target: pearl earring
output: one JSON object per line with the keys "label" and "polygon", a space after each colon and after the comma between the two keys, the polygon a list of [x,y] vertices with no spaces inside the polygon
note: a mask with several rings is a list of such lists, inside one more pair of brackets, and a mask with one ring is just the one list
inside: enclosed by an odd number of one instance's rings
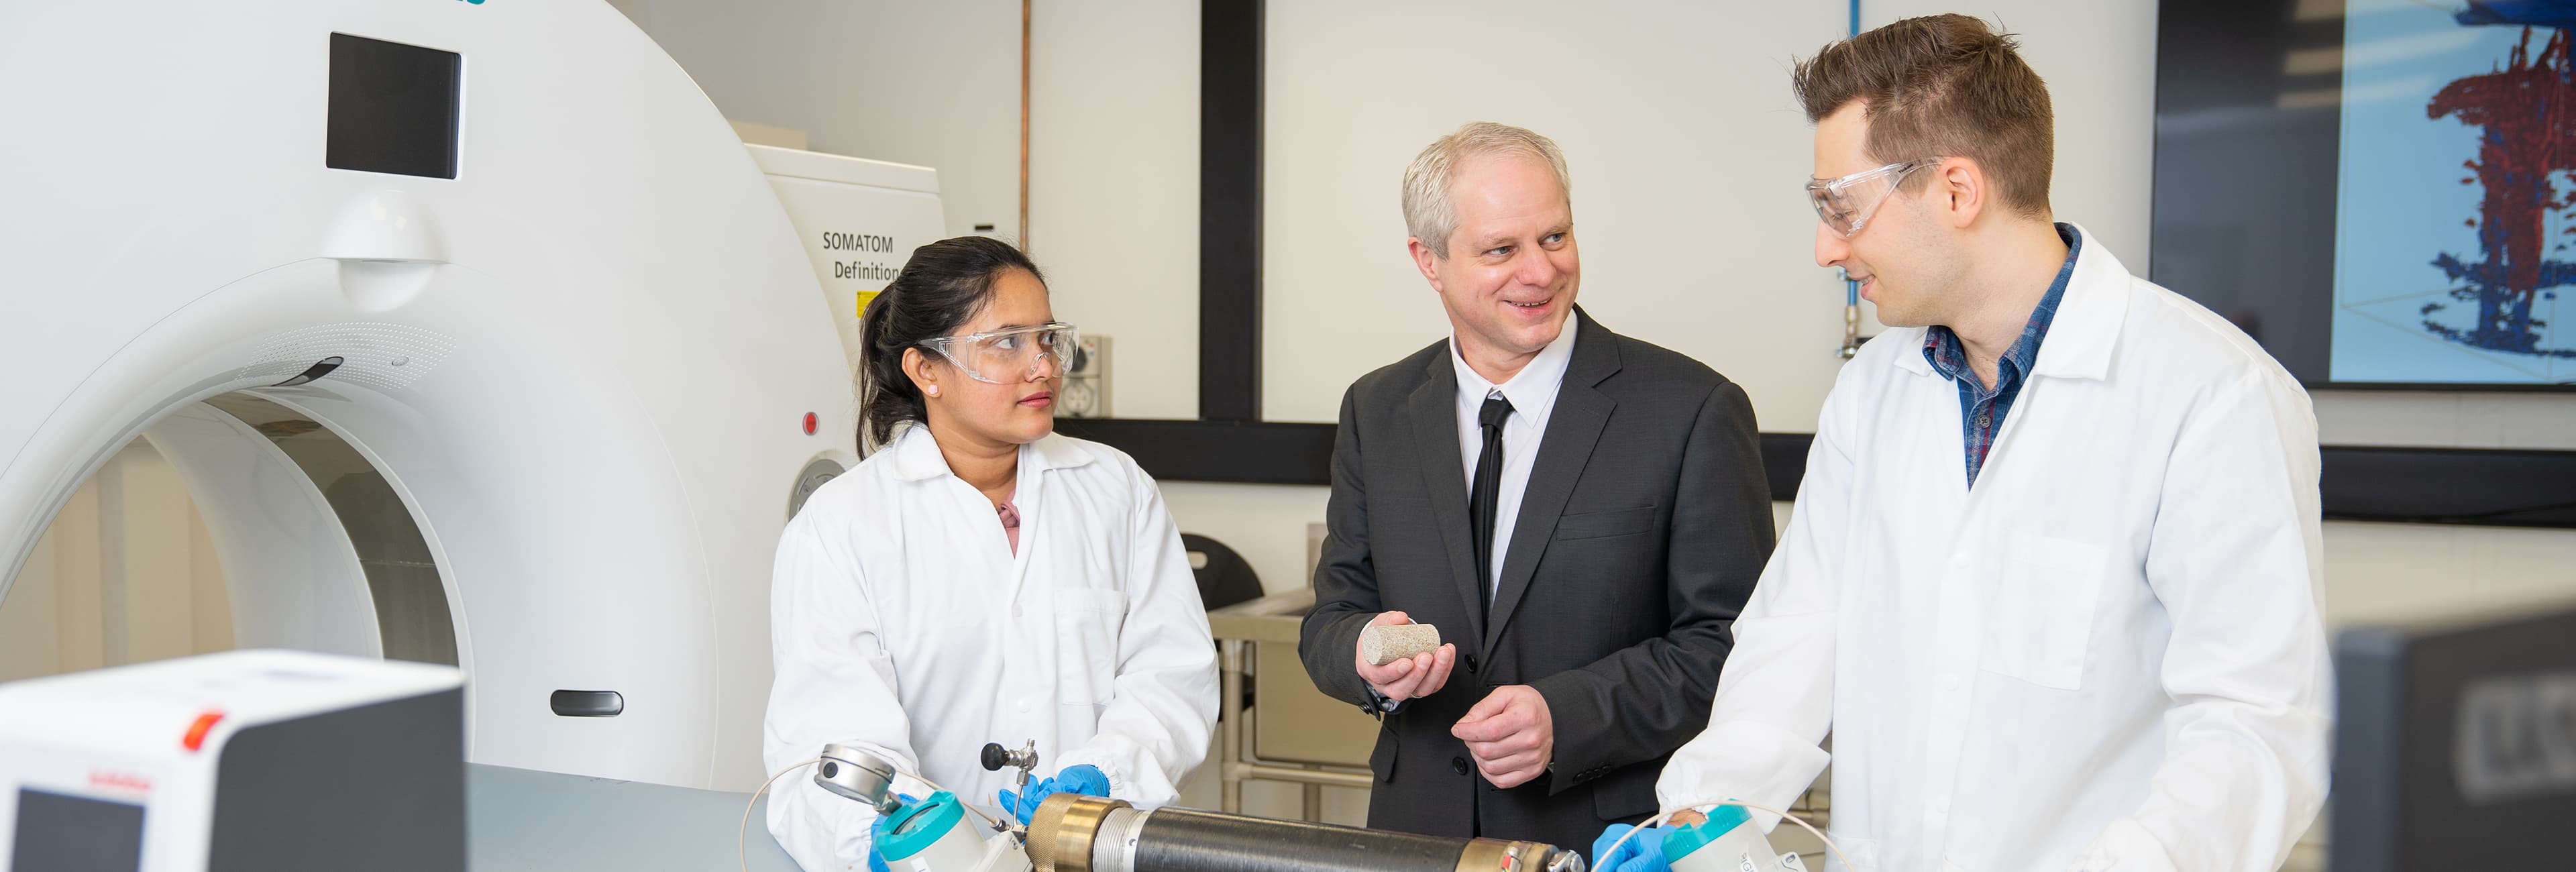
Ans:
{"label": "pearl earring", "polygon": [[939,389],[935,386],[927,387],[927,395],[934,397],[939,396]]}

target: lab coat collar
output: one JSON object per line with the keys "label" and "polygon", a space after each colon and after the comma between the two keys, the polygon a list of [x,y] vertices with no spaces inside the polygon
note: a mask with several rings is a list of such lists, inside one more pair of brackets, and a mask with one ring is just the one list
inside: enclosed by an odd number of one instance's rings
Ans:
{"label": "lab coat collar", "polygon": [[2104,380],[2124,322],[2133,276],[2126,268],[2097,238],[2080,226],[2069,221],[2082,241],[2072,276],[2042,344],[2032,374],[2036,377],[2064,377]]}
{"label": "lab coat collar", "polygon": [[[2039,350],[2031,377],[2064,377],[2103,380],[2125,319],[2132,276],[2123,264],[2081,225],[2068,222],[2081,239],[2074,270]],[[1935,373],[1922,353],[1899,353],[1891,355],[1898,367],[1922,376]],[[1903,339],[1908,349],[1920,347],[1926,328],[1908,328]]]}
{"label": "lab coat collar", "polygon": [[[901,426],[891,447],[893,470],[898,477],[908,481],[921,481],[954,474],[925,425],[908,423]],[[1020,454],[1023,473],[1077,467],[1093,462],[1093,456],[1072,443],[1071,438],[1051,433],[1036,442],[1024,446]]]}
{"label": "lab coat collar", "polygon": [[1027,446],[1022,453],[1023,463],[1036,470],[1068,469],[1089,464],[1095,460],[1095,455],[1078,447],[1072,438],[1051,432],[1040,440]]}

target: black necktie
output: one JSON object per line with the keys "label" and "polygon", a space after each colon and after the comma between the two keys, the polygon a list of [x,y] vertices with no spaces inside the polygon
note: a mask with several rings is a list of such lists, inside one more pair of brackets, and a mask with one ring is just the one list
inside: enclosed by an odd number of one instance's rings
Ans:
{"label": "black necktie", "polygon": [[1474,549],[1475,579],[1482,607],[1490,613],[1492,602],[1492,553],[1498,510],[1498,493],[1501,483],[1504,421],[1512,411],[1510,403],[1498,391],[1487,397],[1478,415],[1483,440],[1471,491],[1471,521],[1474,531]]}

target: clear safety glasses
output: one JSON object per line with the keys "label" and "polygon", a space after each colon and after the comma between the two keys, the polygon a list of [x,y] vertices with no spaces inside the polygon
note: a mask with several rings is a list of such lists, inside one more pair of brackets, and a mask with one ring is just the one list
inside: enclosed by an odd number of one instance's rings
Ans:
{"label": "clear safety glasses", "polygon": [[1039,376],[1041,361],[1052,366],[1045,376],[1060,376],[1069,368],[1078,335],[1075,326],[1058,321],[1035,326],[927,339],[919,343],[923,347],[936,351],[972,378],[988,383],[1005,384],[1026,381]]}
{"label": "clear safety glasses", "polygon": [[1938,164],[1944,158],[1933,156],[1906,162],[1895,163],[1829,180],[1810,180],[1804,185],[1818,215],[1825,224],[1846,238],[1854,236],[1865,226],[1875,212],[1913,170]]}

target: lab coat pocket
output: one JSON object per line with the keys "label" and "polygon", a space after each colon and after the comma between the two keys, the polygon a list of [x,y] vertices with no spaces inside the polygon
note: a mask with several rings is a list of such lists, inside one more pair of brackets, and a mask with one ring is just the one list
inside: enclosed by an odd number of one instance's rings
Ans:
{"label": "lab coat pocket", "polygon": [[1984,663],[1988,670],[2046,687],[2065,690],[2080,690],[2104,571],[2105,551],[2101,547],[2080,541],[2009,531],[1998,569],[1998,582],[1985,631]]}
{"label": "lab coat pocket", "polygon": [[1057,635],[1057,665],[1060,700],[1067,705],[1100,705],[1108,703],[1113,695],[1119,652],[1119,635],[1126,614],[1127,596],[1119,591],[1088,588],[1064,588],[1055,592]]}

